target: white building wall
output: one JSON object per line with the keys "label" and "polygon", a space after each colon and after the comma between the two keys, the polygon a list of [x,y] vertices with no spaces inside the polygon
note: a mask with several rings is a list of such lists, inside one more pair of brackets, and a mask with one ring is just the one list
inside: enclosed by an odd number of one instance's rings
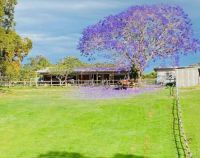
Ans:
{"label": "white building wall", "polygon": [[176,69],[176,85],[179,87],[186,87],[195,86],[199,84],[199,75],[198,68],[184,68],[182,69]]}

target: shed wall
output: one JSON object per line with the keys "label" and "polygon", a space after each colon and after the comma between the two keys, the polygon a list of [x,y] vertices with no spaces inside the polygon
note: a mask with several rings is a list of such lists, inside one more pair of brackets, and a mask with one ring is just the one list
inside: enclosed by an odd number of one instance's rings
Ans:
{"label": "shed wall", "polygon": [[199,84],[199,75],[198,68],[186,68],[184,69],[176,69],[176,85],[179,87],[186,87],[195,86]]}

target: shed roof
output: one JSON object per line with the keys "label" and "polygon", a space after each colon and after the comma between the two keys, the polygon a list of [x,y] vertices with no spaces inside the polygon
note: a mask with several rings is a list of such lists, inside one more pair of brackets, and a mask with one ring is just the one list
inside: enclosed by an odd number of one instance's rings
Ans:
{"label": "shed roof", "polygon": [[162,67],[154,68],[155,71],[170,71],[171,70],[172,71],[176,69],[182,69],[195,68],[199,68],[196,66],[184,66],[180,67]]}

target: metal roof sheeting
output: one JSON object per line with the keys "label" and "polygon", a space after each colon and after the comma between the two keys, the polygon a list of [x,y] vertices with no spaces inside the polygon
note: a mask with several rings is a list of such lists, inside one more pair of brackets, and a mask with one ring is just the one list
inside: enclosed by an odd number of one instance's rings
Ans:
{"label": "metal roof sheeting", "polygon": [[[89,66],[91,67],[83,67],[75,68],[73,72],[77,73],[86,72],[128,72],[129,70],[129,68],[125,67],[116,67],[118,66],[112,67],[100,67],[92,66],[94,67]],[[49,71],[50,68],[44,68],[46,69],[38,70],[37,73],[39,74],[43,74],[50,73],[50,69]]]}

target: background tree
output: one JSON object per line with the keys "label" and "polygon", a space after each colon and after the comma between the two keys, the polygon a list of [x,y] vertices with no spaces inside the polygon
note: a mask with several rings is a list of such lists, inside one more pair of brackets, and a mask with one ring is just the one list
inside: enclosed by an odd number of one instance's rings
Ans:
{"label": "background tree", "polygon": [[4,7],[3,7],[5,2],[3,1],[5,0],[0,0],[0,23],[2,23],[3,19],[4,11]]}
{"label": "background tree", "polygon": [[19,79],[22,81],[29,81],[34,78],[36,77],[36,71],[34,71],[32,67],[29,65],[23,65],[22,67],[21,65]]}
{"label": "background tree", "polygon": [[142,74],[144,75],[142,77],[146,79],[155,79],[157,77],[157,73],[154,71],[151,72],[146,74]]}
{"label": "background tree", "polygon": [[0,0],[2,1],[1,4],[3,7],[3,16],[1,25],[4,29],[8,31],[10,30],[14,30],[15,23],[14,18],[15,6],[17,3],[17,1],[15,0]]}
{"label": "background tree", "polygon": [[188,16],[183,10],[183,9],[177,6],[161,5],[153,5],[149,6],[145,5],[146,6],[134,6],[125,11],[118,14],[109,16],[94,25],[87,27],[84,31],[79,43],[78,48],[82,54],[90,57],[94,55],[99,52],[109,52],[111,56],[119,59],[130,66],[134,65],[138,73],[138,77],[140,77],[144,71],[145,67],[148,65],[149,61],[160,59],[168,58],[169,57],[176,61],[177,61],[179,54],[187,54],[199,50],[199,46],[200,44],[198,40],[193,38],[192,26],[191,21]]}
{"label": "background tree", "polygon": [[6,61],[2,63],[4,64],[0,65],[3,67],[1,67],[4,73],[5,79],[9,81],[13,80],[11,81],[17,80],[19,79],[20,71],[20,64],[17,62],[12,62]]}
{"label": "background tree", "polygon": [[33,67],[31,68],[35,71],[42,69],[43,69],[52,65],[50,61],[46,57],[41,55],[38,55],[34,57],[30,57],[28,60],[28,63],[24,64],[27,66]]}
{"label": "background tree", "polygon": [[25,56],[27,56],[29,52],[32,48],[32,43],[30,39],[26,38],[22,38],[15,32],[14,27],[15,24],[14,19],[14,8],[16,4],[16,0],[0,0],[0,69],[1,75],[6,76],[11,80],[12,79],[16,79],[19,75],[20,68],[21,63]]}
{"label": "background tree", "polygon": [[57,76],[55,77],[59,80],[59,84],[62,85],[62,82],[65,82],[67,77],[67,75],[69,72],[67,69],[57,64],[49,68],[49,73],[54,76]]}
{"label": "background tree", "polygon": [[74,57],[65,57],[65,58],[61,60],[55,65],[51,67],[50,68],[49,70],[52,75],[55,75],[58,80],[59,80],[60,84],[62,84],[62,82],[67,82],[68,75],[72,73],[75,67],[76,68],[81,66],[85,66],[86,64],[80,61],[78,58]]}
{"label": "background tree", "polygon": [[[22,61],[24,57],[28,55],[29,52],[32,47],[32,41],[27,38],[22,39],[20,36],[15,33],[15,31],[9,31],[7,34],[6,31],[4,29],[0,28],[0,70],[3,76],[8,76],[6,75],[13,76],[13,74],[16,74],[16,78],[19,72],[20,66]],[[12,70],[16,72],[13,72],[9,75],[8,73],[11,65],[15,66],[15,69]],[[11,79],[10,76],[9,78]]]}
{"label": "background tree", "polygon": [[36,77],[36,71],[42,69],[46,68],[52,65],[49,60],[49,59],[46,58],[46,57],[40,55],[33,57],[29,58],[27,63],[21,66],[20,71],[20,80],[30,80]]}
{"label": "background tree", "polygon": [[61,65],[59,66],[64,67],[70,71],[71,71],[75,68],[77,67],[84,66],[87,64],[85,63],[84,63],[77,58],[72,56],[67,56],[69,57],[66,57],[62,59],[58,62],[58,65]]}

